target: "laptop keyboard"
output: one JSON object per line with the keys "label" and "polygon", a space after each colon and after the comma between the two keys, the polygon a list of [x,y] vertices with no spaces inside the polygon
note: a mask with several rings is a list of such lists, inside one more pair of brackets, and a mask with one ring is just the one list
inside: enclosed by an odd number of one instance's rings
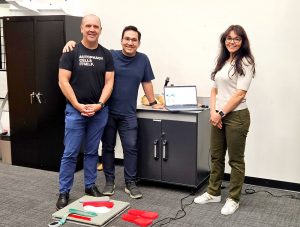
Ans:
{"label": "laptop keyboard", "polygon": [[204,108],[195,106],[175,106],[173,107],[165,107],[170,111],[200,111],[204,110]]}

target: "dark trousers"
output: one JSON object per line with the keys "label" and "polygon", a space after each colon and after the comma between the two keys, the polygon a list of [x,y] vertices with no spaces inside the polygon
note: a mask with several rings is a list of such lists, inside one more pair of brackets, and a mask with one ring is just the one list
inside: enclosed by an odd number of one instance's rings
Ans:
{"label": "dark trousers", "polygon": [[210,147],[211,153],[211,170],[208,188],[207,191],[210,195],[219,196],[221,193],[221,186],[223,178],[225,166],[225,160],[226,150],[228,150],[229,164],[231,168],[230,180],[229,189],[229,198],[233,199],[234,201],[239,202],[245,175],[245,169],[244,154],[247,134],[249,129],[250,123],[250,115],[248,109],[236,111],[230,113],[222,119],[223,126],[222,129],[215,127],[211,126],[211,143]]}
{"label": "dark trousers", "polygon": [[123,149],[124,159],[124,173],[125,183],[127,183],[135,180],[137,172],[137,120],[136,116],[126,116],[114,115],[110,113],[109,115],[107,124],[105,128],[104,133],[102,137],[102,154],[103,168],[107,183],[108,182],[113,182],[115,179],[115,162],[114,164],[115,153],[116,137],[118,131]]}

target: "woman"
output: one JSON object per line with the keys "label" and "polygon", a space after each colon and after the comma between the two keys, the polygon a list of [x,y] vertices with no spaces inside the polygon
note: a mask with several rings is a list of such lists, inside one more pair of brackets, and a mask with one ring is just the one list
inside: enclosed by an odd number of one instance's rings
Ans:
{"label": "woman", "polygon": [[220,39],[221,47],[216,66],[210,77],[214,82],[213,86],[211,90],[210,106],[211,140],[211,170],[207,192],[195,198],[194,203],[203,204],[211,202],[221,202],[221,186],[224,174],[226,150],[228,150],[229,162],[231,170],[229,189],[229,195],[220,213],[226,215],[232,214],[238,209],[241,192],[244,180],[245,172],[244,154],[246,138],[250,124],[250,115],[246,103],[245,97],[255,73],[255,61],[250,49],[249,41],[245,31],[240,25],[232,25],[222,34]]}

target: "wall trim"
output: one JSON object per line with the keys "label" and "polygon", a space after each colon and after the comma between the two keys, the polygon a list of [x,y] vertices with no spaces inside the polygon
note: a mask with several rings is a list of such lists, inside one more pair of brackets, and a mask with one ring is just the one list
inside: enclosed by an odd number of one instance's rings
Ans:
{"label": "wall trim", "polygon": [[[300,192],[300,184],[289,182],[280,181],[268,179],[261,178],[251,177],[246,176],[244,182],[244,183],[249,184],[260,186],[268,187],[273,188],[288,190]],[[224,175],[224,180],[229,181],[230,179],[230,174],[226,173]]]}
{"label": "wall trim", "polygon": [[[274,180],[261,178],[252,177],[246,176],[244,182],[245,184],[249,184],[253,185],[280,189],[294,191],[300,192],[300,184],[296,183],[281,181]],[[118,165],[123,165],[123,159],[121,159],[115,158],[115,164]],[[230,181],[230,174],[226,173],[224,175],[224,180],[229,181]],[[102,161],[102,157],[100,155],[99,159],[101,163]]]}

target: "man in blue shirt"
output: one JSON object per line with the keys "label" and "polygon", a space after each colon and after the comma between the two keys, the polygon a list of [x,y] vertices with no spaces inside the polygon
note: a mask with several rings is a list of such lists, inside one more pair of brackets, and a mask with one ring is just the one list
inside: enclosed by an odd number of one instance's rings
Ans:
{"label": "man in blue shirt", "polygon": [[[163,108],[163,106],[157,103],[154,97],[153,86],[151,81],[154,77],[150,62],[146,55],[137,51],[140,45],[141,38],[141,34],[135,26],[128,26],[123,29],[121,40],[122,50],[112,50],[111,52],[114,60],[115,76],[114,86],[112,94],[108,102],[109,112],[108,122],[105,128],[102,138],[102,154],[103,168],[106,179],[106,184],[102,193],[105,195],[113,195],[115,186],[115,162],[114,164],[116,139],[117,132],[119,132],[124,154],[124,164],[125,192],[129,194],[131,198],[137,199],[142,197],[142,194],[136,185],[137,163],[137,132],[138,134],[137,126],[136,107],[137,103],[138,89],[141,84],[150,104],[153,108]],[[75,46],[71,43],[65,47]]]}
{"label": "man in blue shirt", "polygon": [[115,72],[116,76],[112,95],[109,101],[109,118],[102,139],[102,152],[103,168],[106,179],[106,185],[103,191],[103,195],[112,195],[114,192],[115,169],[114,160],[114,150],[116,142],[116,135],[118,130],[124,152],[124,164],[125,190],[131,197],[136,199],[143,197],[135,183],[135,179],[137,172],[137,126],[138,128],[136,113],[138,90],[141,83],[150,104],[155,108],[161,107],[155,101],[152,82],[154,76],[149,59],[146,55],[136,51],[140,45],[141,34],[135,26],[128,26],[123,29],[121,43],[123,50],[111,51],[114,60]]}

